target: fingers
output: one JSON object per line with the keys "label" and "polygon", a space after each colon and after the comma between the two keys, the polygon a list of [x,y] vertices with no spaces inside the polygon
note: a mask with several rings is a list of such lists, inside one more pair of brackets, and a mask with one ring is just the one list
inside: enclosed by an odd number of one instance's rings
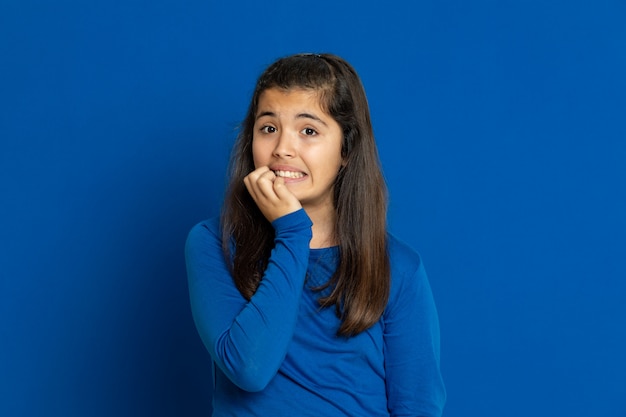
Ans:
{"label": "fingers", "polygon": [[244,178],[244,182],[253,199],[258,203],[258,199],[267,199],[271,200],[277,197],[273,189],[273,183],[276,177],[274,173],[266,167],[262,167],[254,171]]}
{"label": "fingers", "polygon": [[279,198],[274,190],[274,185],[277,178],[273,171],[269,170],[262,173],[259,176],[256,182],[259,190],[263,197],[271,201],[275,201]]}
{"label": "fingers", "polygon": [[301,204],[285,184],[284,178],[278,177],[266,166],[257,169],[244,178],[244,183],[250,194],[257,205],[266,218],[271,221],[297,210],[301,208]]}
{"label": "fingers", "polygon": [[276,177],[273,183],[273,189],[279,199],[284,200],[291,198],[289,197],[294,197],[292,193],[288,189],[285,184],[285,182],[284,178],[280,177]]}

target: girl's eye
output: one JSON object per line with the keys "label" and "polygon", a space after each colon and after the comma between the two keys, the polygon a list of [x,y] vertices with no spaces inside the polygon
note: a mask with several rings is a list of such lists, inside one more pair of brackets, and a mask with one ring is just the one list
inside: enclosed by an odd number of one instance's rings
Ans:
{"label": "girl's eye", "polygon": [[300,132],[307,136],[312,136],[317,135],[317,131],[311,128],[305,128]]}
{"label": "girl's eye", "polygon": [[270,133],[274,133],[276,132],[276,128],[272,126],[264,126],[259,130],[263,133],[270,134]]}

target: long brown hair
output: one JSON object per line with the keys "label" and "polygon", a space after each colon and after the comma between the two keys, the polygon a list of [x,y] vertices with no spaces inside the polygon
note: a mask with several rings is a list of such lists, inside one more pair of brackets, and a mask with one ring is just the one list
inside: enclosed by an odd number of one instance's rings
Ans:
{"label": "long brown hair", "polygon": [[338,330],[339,335],[350,336],[362,332],[377,322],[385,309],[389,295],[390,273],[386,228],[387,193],[372,129],[368,104],[362,84],[355,70],[342,58],[329,54],[299,54],[279,59],[268,67],[259,78],[231,156],[230,178],[222,213],[223,250],[231,267],[235,284],[243,296],[249,300],[257,289],[267,265],[274,239],[274,229],[262,214],[244,186],[243,178],[254,169],[252,150],[253,129],[260,95],[269,88],[290,89],[310,89],[320,92],[321,107],[336,120],[343,130],[342,155],[345,162],[334,183],[334,207],[336,211],[335,237],[339,247],[340,258],[337,270],[325,287],[331,292],[318,300],[322,307],[334,307],[341,324]]}

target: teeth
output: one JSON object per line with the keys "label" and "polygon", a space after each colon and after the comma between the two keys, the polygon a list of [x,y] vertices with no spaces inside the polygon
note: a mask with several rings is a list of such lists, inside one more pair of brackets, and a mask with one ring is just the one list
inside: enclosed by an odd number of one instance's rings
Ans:
{"label": "teeth", "polygon": [[274,171],[275,175],[279,177],[290,178],[301,178],[305,175],[301,172],[287,171],[277,170],[279,171]]}

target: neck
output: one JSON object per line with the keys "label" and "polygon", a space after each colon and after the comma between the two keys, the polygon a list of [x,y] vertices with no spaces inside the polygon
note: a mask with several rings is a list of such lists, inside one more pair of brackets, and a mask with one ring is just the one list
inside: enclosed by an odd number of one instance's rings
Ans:
{"label": "neck", "polygon": [[336,214],[334,208],[327,209],[311,208],[304,208],[313,223],[312,230],[312,238],[310,244],[310,248],[323,248],[337,245],[335,237],[335,224]]}

